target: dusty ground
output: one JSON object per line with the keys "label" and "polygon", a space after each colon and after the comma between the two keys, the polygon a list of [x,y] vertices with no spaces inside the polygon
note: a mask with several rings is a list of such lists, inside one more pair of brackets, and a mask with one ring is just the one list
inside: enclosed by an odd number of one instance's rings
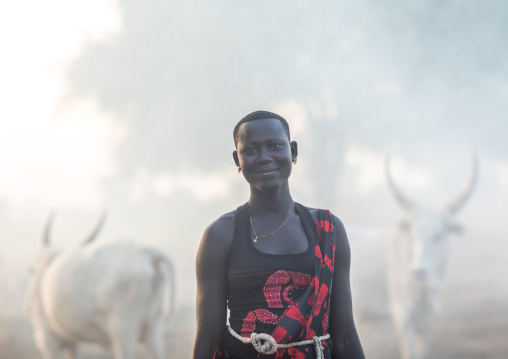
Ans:
{"label": "dusty ground", "polygon": [[[43,359],[36,347],[33,338],[31,325],[25,317],[19,316],[3,316],[0,320],[0,359]],[[167,329],[166,336],[166,340],[167,358],[190,358],[192,349],[195,328],[194,309],[192,306],[185,306],[176,311],[175,316]],[[92,345],[83,345],[80,349],[80,354],[82,359],[88,358],[99,359],[114,359],[108,350]],[[140,358],[143,357],[140,351]]]}
{"label": "dusty ground", "polygon": [[[508,323],[505,319],[508,312],[508,303],[491,299],[486,301],[483,313],[478,312],[478,302],[465,299],[459,306],[448,306],[448,311],[441,319],[436,328],[436,334],[429,358],[436,359],[508,359],[508,342],[505,337],[508,332]],[[26,319],[22,317],[5,319],[2,322],[0,336],[0,359],[40,359],[41,357],[34,344],[30,325]],[[374,322],[367,323],[359,322],[358,327],[366,355],[368,359],[395,359],[399,357],[392,324],[388,318],[376,318]],[[194,332],[194,308],[189,305],[180,308],[168,329],[166,335],[167,358],[190,358]],[[109,351],[97,347],[86,345],[81,348],[82,358],[105,359],[113,359]]]}
{"label": "dusty ground", "polygon": [[[434,340],[428,358],[433,359],[508,359],[508,342],[506,338],[508,331],[508,321],[506,321],[506,313],[508,313],[508,306],[504,302],[491,305],[489,310],[481,315],[472,306],[469,312],[458,311],[451,309],[449,313],[442,317],[436,328]],[[397,344],[392,324],[388,319],[374,324],[366,325],[358,322],[358,329],[367,359],[392,359],[399,358]]]}

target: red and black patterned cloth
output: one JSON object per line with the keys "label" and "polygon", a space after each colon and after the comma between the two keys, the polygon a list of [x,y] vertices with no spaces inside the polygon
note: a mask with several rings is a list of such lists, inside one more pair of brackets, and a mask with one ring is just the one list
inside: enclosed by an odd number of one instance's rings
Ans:
{"label": "red and black patterned cloth", "polygon": [[[331,291],[334,263],[334,258],[336,242],[334,231],[333,216],[329,210],[317,210],[316,226],[317,239],[314,243],[314,275],[308,287],[298,299],[284,312],[271,335],[279,344],[283,344],[305,340],[310,340],[314,337],[327,334]],[[262,359],[309,359],[317,357],[313,344],[283,349],[278,349],[276,353],[269,355],[259,354],[257,358]],[[331,350],[331,340],[322,341],[324,349],[323,353],[325,359],[329,359]],[[213,358],[220,359],[225,358],[221,344]]]}

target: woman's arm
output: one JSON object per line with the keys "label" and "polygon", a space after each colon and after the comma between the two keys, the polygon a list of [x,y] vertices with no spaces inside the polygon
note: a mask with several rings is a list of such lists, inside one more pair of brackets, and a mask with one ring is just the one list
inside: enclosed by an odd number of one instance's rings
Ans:
{"label": "woman's arm", "polygon": [[227,306],[227,268],[230,248],[234,234],[235,220],[234,213],[232,212],[221,217],[207,228],[204,233],[199,247],[196,259],[197,293],[196,309],[197,321],[197,327],[193,355],[193,359],[211,359],[220,343],[226,326]]}
{"label": "woman's arm", "polygon": [[354,322],[352,308],[352,301],[350,285],[350,264],[351,258],[348,240],[343,224],[336,216],[334,220],[336,239],[335,262],[332,284],[332,288],[329,323],[329,331],[333,344],[332,359],[365,359],[363,351],[356,329]]}

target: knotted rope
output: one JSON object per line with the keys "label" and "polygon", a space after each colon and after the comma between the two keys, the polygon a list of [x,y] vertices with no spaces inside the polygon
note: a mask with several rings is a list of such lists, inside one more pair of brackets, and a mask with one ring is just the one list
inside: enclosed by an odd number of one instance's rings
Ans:
{"label": "knotted rope", "polygon": [[278,344],[274,338],[270,335],[265,333],[252,333],[250,338],[243,337],[238,334],[229,326],[228,327],[229,332],[237,339],[246,344],[252,344],[258,353],[265,354],[265,355],[274,354],[278,348],[287,348],[305,345],[314,344],[316,353],[316,359],[324,359],[323,353],[324,349],[322,342],[330,337],[329,333],[323,336],[314,336],[312,339],[299,341],[286,344]]}

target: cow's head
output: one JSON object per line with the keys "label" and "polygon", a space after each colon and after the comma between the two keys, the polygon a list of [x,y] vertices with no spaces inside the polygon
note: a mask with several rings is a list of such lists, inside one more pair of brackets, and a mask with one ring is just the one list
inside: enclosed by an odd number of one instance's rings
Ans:
{"label": "cow's head", "polygon": [[402,231],[406,232],[410,242],[409,250],[410,264],[409,270],[416,279],[429,285],[429,287],[437,290],[442,279],[448,252],[448,238],[450,234],[462,232],[461,226],[454,221],[454,216],[471,195],[477,176],[477,161],[474,157],[471,175],[465,189],[448,205],[440,210],[432,210],[417,204],[408,198],[395,184],[390,174],[388,157],[385,163],[387,181],[397,201],[405,211],[405,217],[400,226]]}
{"label": "cow's head", "polygon": [[[46,224],[42,241],[34,264],[30,271],[30,275],[29,282],[23,305],[24,312],[28,314],[31,313],[38,298],[41,281],[46,270],[51,263],[58,255],[59,251],[52,246],[50,238],[52,223],[55,215],[53,211],[49,217]],[[99,222],[92,233],[81,244],[85,245],[92,242],[97,236],[104,222],[106,217],[105,213],[103,213]]]}

